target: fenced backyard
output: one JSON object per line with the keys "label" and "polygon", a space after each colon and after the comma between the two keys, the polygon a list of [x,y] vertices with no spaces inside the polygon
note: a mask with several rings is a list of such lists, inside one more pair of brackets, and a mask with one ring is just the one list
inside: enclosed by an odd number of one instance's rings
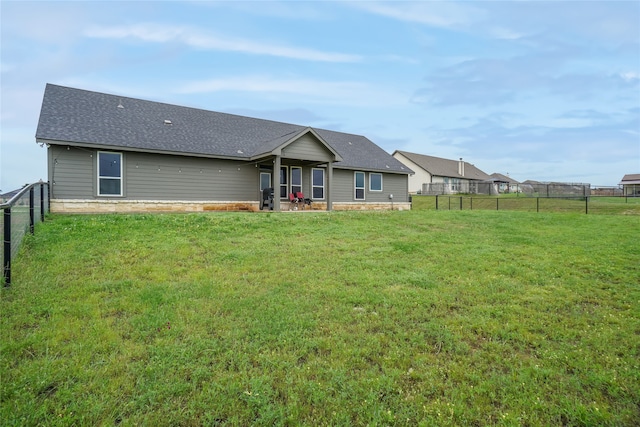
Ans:
{"label": "fenced backyard", "polygon": [[420,195],[412,196],[412,209],[423,210],[486,210],[509,211],[538,212],[569,212],[589,214],[605,214],[618,215],[623,214],[640,215],[640,197],[634,197],[622,196],[618,197],[600,196],[574,197],[529,197],[518,194],[496,196],[468,195]]}
{"label": "fenced backyard", "polygon": [[52,215],[24,240],[11,287],[0,288],[0,417],[3,425],[241,425],[264,426],[307,425],[480,426],[637,426],[640,422],[640,278],[638,217],[627,215],[592,215],[480,210],[471,211],[311,212],[307,214],[237,213],[114,215]]}

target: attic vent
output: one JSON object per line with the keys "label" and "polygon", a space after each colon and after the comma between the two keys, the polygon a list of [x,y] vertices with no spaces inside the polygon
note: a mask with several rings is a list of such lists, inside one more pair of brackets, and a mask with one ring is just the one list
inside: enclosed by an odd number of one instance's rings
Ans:
{"label": "attic vent", "polygon": [[384,166],[388,169],[391,168],[387,165]]}
{"label": "attic vent", "polygon": [[119,105],[118,103],[117,108],[122,109],[124,109],[124,106],[123,106],[121,101],[119,101]]}
{"label": "attic vent", "polygon": [[350,141],[347,142],[349,143],[347,144],[352,145],[352,142]]}
{"label": "attic vent", "polygon": [[172,121],[170,120],[165,119],[164,122],[165,125],[172,125]]}
{"label": "attic vent", "polygon": [[237,153],[239,154],[243,154],[243,151],[239,149],[238,151],[237,149]]}

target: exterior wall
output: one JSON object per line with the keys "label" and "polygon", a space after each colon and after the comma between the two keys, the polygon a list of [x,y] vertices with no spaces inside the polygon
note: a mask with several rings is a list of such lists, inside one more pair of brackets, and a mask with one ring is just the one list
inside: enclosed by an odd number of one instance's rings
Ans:
{"label": "exterior wall", "polygon": [[[258,211],[262,196],[259,190],[259,174],[261,169],[254,164],[237,161],[146,153],[113,151],[122,153],[123,183],[123,196],[97,196],[97,150],[74,147],[51,145],[48,150],[49,180],[52,184],[52,212],[123,212],[178,211],[245,210]],[[357,209],[409,209],[407,175],[382,173],[382,192],[369,191],[369,176],[371,172],[365,171],[365,200],[355,200],[354,181],[354,171],[334,168],[331,196],[334,210]],[[312,166],[302,166],[302,188],[306,197],[312,197],[311,182]],[[302,141],[294,147],[300,153],[310,153],[317,145],[309,135],[309,141]],[[312,207],[304,206],[305,210],[327,210],[327,199],[313,201]],[[325,171],[325,197],[328,193],[328,171]],[[283,199],[281,210],[289,210],[289,203]],[[293,159],[288,166],[298,166]],[[272,172],[272,177],[277,180],[278,174]],[[390,193],[395,197],[389,200]]]}
{"label": "exterior wall", "polygon": [[51,198],[79,198],[84,199],[93,198],[96,193],[95,188],[96,164],[96,152],[93,150],[83,150],[61,146],[52,145],[48,148],[49,180],[51,184]]}
{"label": "exterior wall", "polygon": [[623,184],[623,194],[626,195],[631,196],[635,196],[640,195],[640,183],[636,183],[632,184]]}
{"label": "exterior wall", "polygon": [[[152,200],[142,201],[129,200],[63,199],[56,199],[51,201],[51,212],[72,214],[76,213],[138,213],[161,212],[201,212],[224,211],[243,211],[260,212],[259,203],[254,202],[234,201],[221,202],[217,201],[204,201],[200,202],[175,200],[171,201],[166,200],[156,201]],[[398,203],[394,202],[380,203],[345,202],[332,204],[335,211],[354,210],[411,210],[411,202]],[[327,207],[326,202],[313,202],[311,206],[300,204],[296,207],[284,201],[281,206],[281,211],[292,211],[309,212],[326,211]]]}
{"label": "exterior wall", "polygon": [[219,211],[259,211],[259,202],[233,201],[205,201],[155,200],[138,201],[134,200],[116,200],[112,199],[108,200],[86,199],[55,199],[51,201],[51,212],[56,213],[117,213],[158,212],[196,212]]}
{"label": "exterior wall", "polygon": [[97,150],[93,150],[53,145],[49,147],[50,179],[52,183],[52,199],[141,200],[227,201],[232,200],[259,201],[259,172],[255,165],[237,161],[133,152],[123,152],[123,196],[97,196]]}
{"label": "exterior wall", "polygon": [[421,190],[423,183],[432,183],[432,175],[421,167],[407,158],[403,155],[399,153],[395,153],[394,156],[395,158],[404,164],[415,172],[415,174],[408,177],[408,193],[414,194]]}
{"label": "exterior wall", "polygon": [[383,191],[379,192],[369,190],[369,176],[371,172],[365,171],[360,171],[365,173],[365,200],[356,200],[355,195],[354,170],[340,169],[334,168],[333,174],[332,199],[336,210],[335,203],[354,203],[356,204],[391,203],[390,194],[393,194],[393,202],[397,204],[409,202],[408,197],[408,192],[407,175],[403,174],[394,174],[382,173],[383,179]]}

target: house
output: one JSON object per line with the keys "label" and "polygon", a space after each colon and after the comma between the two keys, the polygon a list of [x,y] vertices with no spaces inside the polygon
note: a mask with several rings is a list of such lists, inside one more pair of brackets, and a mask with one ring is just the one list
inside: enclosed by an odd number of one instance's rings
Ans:
{"label": "house", "polygon": [[3,194],[0,194],[0,203],[5,203],[12,199],[15,196],[22,190],[22,188],[20,189],[13,190]]}
{"label": "house", "polygon": [[495,192],[493,184],[489,182],[491,177],[473,165],[462,160],[452,160],[397,150],[391,155],[414,171],[414,175],[409,177],[409,192],[413,194],[419,193],[424,194],[485,193]]}
{"label": "house", "polygon": [[520,192],[519,185],[518,181],[506,175],[498,173],[494,173],[490,175],[490,180],[496,184],[497,184],[498,192],[501,193],[513,193]]}
{"label": "house", "polygon": [[640,196],[640,174],[626,174],[622,179],[619,184],[623,186],[623,196]]}
{"label": "house", "polygon": [[35,141],[47,147],[49,180],[51,184],[51,211],[56,212],[190,211],[227,210],[259,210],[269,189],[275,189],[269,207],[275,210],[289,210],[298,207],[289,202],[289,194],[301,192],[310,200],[312,209],[332,210],[363,209],[409,209],[408,176],[412,171],[364,136],[161,103],[48,84],[46,85]]}

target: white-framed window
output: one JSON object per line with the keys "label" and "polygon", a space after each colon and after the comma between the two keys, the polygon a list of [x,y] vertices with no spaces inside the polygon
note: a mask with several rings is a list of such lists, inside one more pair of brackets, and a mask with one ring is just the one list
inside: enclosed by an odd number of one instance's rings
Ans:
{"label": "white-framed window", "polygon": [[315,200],[321,200],[325,198],[325,170],[320,168],[312,168],[312,198]]}
{"label": "white-framed window", "polygon": [[302,192],[302,168],[300,167],[292,167],[290,168],[291,180],[291,192],[295,194],[298,192]]}
{"label": "white-framed window", "polygon": [[380,173],[370,173],[369,176],[369,191],[375,192],[379,192],[383,191],[383,181],[382,174]]}
{"label": "white-framed window", "polygon": [[287,166],[281,166],[280,169],[279,181],[280,189],[280,198],[287,198],[288,196],[288,170]]}
{"label": "white-framed window", "polygon": [[260,191],[271,187],[271,172],[260,172]]}
{"label": "white-framed window", "polygon": [[122,153],[108,152],[99,151],[97,154],[97,162],[98,166],[97,170],[98,176],[98,196],[123,196],[123,170]]}
{"label": "white-framed window", "polygon": [[365,200],[365,172],[354,172],[354,196],[355,200]]}

